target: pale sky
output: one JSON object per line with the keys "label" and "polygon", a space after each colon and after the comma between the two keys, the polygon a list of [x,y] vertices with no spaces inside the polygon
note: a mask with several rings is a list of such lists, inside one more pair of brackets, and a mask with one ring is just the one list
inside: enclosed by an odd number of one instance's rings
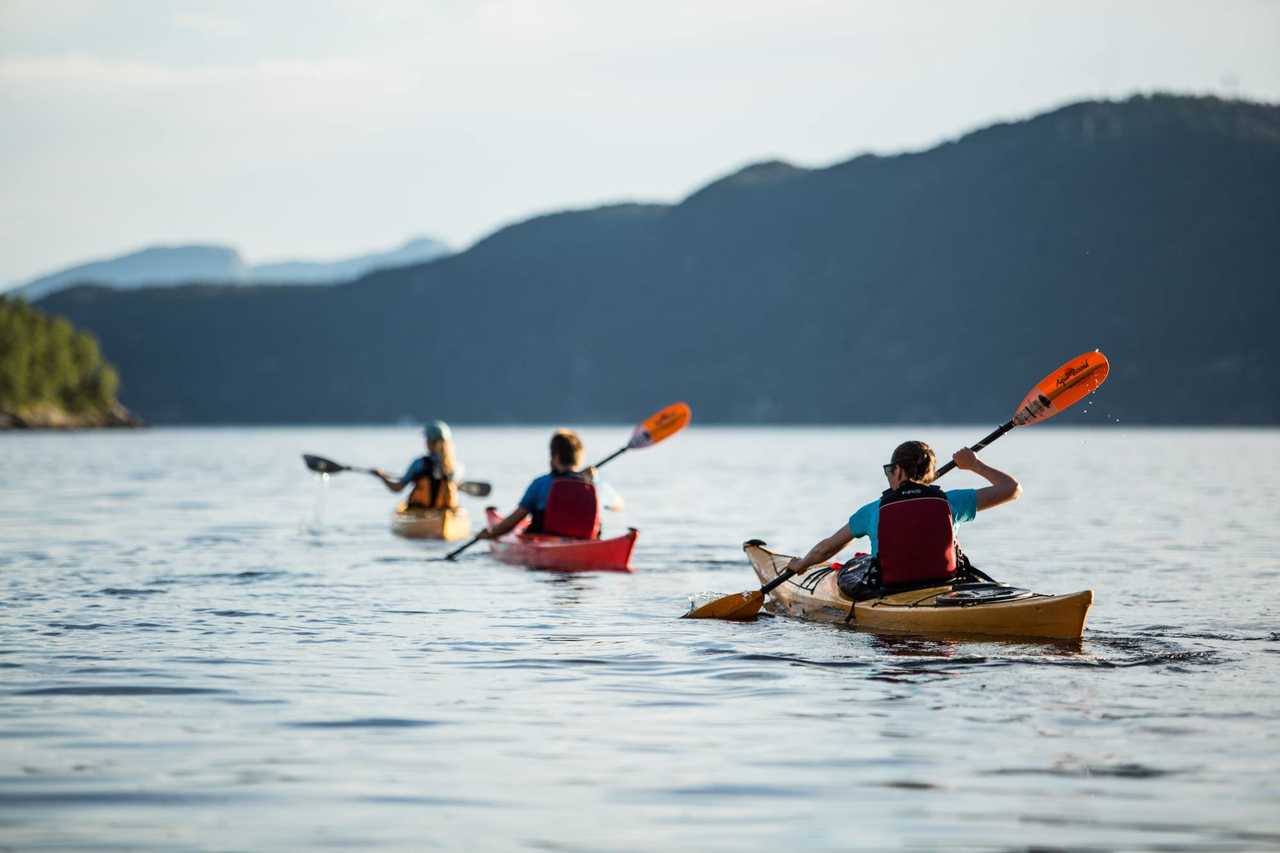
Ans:
{"label": "pale sky", "polygon": [[1072,2],[821,2],[817,0],[632,0],[410,0],[259,0],[244,2],[0,0],[0,286],[75,263],[157,244],[216,242],[235,245],[253,262],[293,257],[322,259],[391,246],[413,234],[437,235],[460,249],[499,226],[542,212],[626,200],[672,201],[747,163],[775,157],[813,167],[864,153],[920,149],[998,120],[1022,118],[1075,100],[1158,91],[1225,95],[1280,103],[1280,3],[1275,0],[1076,0]]}

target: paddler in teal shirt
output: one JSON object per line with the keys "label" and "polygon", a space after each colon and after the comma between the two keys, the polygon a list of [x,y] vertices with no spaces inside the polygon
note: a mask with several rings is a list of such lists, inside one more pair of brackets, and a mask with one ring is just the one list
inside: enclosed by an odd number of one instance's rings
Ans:
{"label": "paddler in teal shirt", "polygon": [[956,467],[979,474],[992,485],[979,489],[960,489],[945,491],[931,484],[936,472],[936,454],[925,442],[909,441],[899,445],[883,468],[889,487],[878,499],[862,506],[836,532],[813,546],[805,556],[793,558],[786,568],[801,576],[814,566],[826,562],[856,538],[869,537],[871,558],[875,560],[881,586],[888,587],[947,582],[955,578],[959,560],[953,527],[973,520],[978,512],[1015,500],[1022,490],[1015,478],[980,461],[972,450],[964,448],[953,455]]}

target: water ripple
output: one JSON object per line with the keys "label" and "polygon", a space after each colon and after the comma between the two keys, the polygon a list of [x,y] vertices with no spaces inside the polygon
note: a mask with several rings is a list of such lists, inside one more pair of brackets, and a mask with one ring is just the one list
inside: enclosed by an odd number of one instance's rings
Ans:
{"label": "water ripple", "polygon": [[1113,765],[1069,765],[1046,767],[1002,768],[986,771],[982,775],[997,776],[1016,776],[1039,775],[1075,777],[1079,776],[1092,777],[1109,777],[1133,779],[1151,779],[1174,775],[1185,771],[1156,768],[1138,763],[1122,763]]}
{"label": "water ripple", "polygon": [[215,803],[228,803],[249,798],[249,796],[224,793],[213,794],[185,791],[129,791],[99,790],[51,791],[45,790],[20,792],[0,791],[0,809],[7,808],[113,806],[199,805]]}
{"label": "water ripple", "polygon": [[303,729],[372,729],[395,728],[416,728],[433,727],[447,724],[443,721],[422,719],[386,718],[357,718],[326,721],[305,721],[282,723],[284,727]]}
{"label": "water ripple", "polygon": [[124,696],[212,694],[231,692],[223,689],[168,686],[116,685],[71,685],[15,691],[9,695],[24,696]]}

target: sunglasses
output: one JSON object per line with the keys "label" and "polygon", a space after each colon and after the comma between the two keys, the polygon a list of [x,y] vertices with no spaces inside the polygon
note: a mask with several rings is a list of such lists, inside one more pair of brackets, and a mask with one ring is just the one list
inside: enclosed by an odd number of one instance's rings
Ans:
{"label": "sunglasses", "polygon": [[893,469],[898,466],[894,463],[887,463],[882,466],[885,476],[888,477],[892,475]]}

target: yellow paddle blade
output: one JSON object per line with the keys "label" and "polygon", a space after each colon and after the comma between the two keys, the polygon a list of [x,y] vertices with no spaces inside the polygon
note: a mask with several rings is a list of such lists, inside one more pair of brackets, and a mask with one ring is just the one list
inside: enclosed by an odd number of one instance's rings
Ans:
{"label": "yellow paddle blade", "polygon": [[637,449],[647,447],[662,441],[684,428],[691,420],[691,409],[685,402],[677,402],[652,415],[635,429],[627,445],[628,449]]}
{"label": "yellow paddle blade", "polygon": [[1081,355],[1067,362],[1033,387],[1018,406],[1012,419],[1014,425],[1019,426],[1040,422],[1051,418],[1093,392],[1104,382],[1109,373],[1109,361],[1100,351],[1095,350]]}
{"label": "yellow paddle blade", "polygon": [[734,621],[748,621],[756,617],[764,602],[764,594],[759,589],[746,592],[736,593],[719,598],[691,610],[683,618],[706,619],[718,619]]}

